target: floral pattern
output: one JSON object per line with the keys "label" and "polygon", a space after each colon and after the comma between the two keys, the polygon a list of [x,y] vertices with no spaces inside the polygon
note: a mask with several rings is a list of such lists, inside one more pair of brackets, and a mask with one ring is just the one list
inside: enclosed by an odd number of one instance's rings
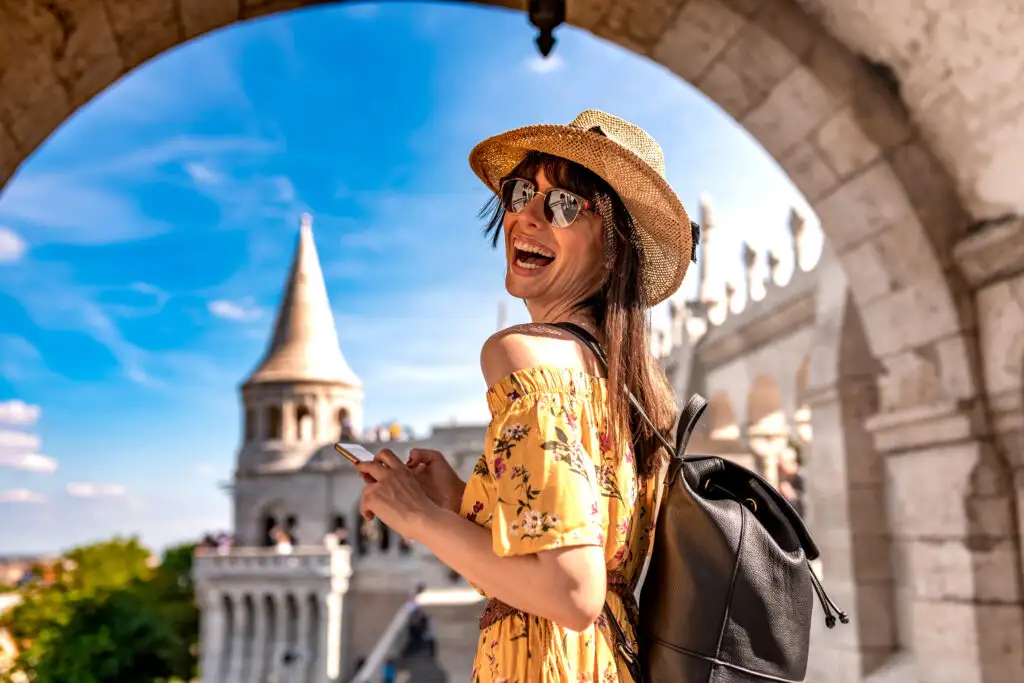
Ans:
{"label": "floral pattern", "polygon": [[[487,434],[488,447],[475,466],[466,487],[461,514],[491,531],[494,551],[503,556],[534,553],[553,548],[578,545],[602,545],[608,570],[625,576],[634,586],[649,551],[653,527],[654,485],[648,479],[638,479],[629,442],[616,443],[607,423],[607,398],[605,381],[579,370],[545,367],[518,371],[489,388],[487,398],[492,417]],[[540,617],[512,615],[482,631],[472,677],[472,683],[633,682],[613,651],[613,629],[603,613],[587,631],[573,632]],[[630,640],[635,638],[618,597],[609,592],[609,606]]]}

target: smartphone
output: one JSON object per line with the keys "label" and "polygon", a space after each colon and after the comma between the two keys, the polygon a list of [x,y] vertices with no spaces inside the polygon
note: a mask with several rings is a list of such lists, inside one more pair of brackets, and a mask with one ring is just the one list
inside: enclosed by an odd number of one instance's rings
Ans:
{"label": "smartphone", "polygon": [[334,447],[340,454],[353,463],[366,462],[374,460],[374,454],[359,444],[351,443],[335,443]]}

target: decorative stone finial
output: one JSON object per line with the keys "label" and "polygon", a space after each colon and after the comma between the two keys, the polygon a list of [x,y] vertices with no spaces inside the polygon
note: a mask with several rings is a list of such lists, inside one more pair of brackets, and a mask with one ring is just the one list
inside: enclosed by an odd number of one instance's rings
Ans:
{"label": "decorative stone finial", "polygon": [[731,282],[726,282],[725,285],[724,300],[725,308],[727,312],[732,310],[732,305],[736,292],[736,286]]}
{"label": "decorative stone finial", "polygon": [[801,269],[804,255],[804,236],[807,219],[795,206],[790,209],[789,226],[792,238],[791,247],[793,252],[795,269]]}

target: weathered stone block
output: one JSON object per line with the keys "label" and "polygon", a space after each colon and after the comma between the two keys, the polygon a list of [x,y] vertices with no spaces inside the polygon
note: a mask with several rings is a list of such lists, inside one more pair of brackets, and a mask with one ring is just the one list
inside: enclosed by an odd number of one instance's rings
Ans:
{"label": "weathered stone block", "polygon": [[186,39],[195,37],[226,25],[238,19],[238,12],[239,8],[237,0],[178,0],[180,17]]}
{"label": "weathered stone block", "polygon": [[919,349],[932,342],[955,334],[959,329],[959,320],[951,299],[947,281],[940,277],[922,277],[914,284],[878,300],[862,304],[861,312],[874,355],[881,358],[912,349]]}
{"label": "weathered stone block", "polygon": [[566,22],[585,29],[592,29],[603,21],[615,0],[575,0],[566,4]]}
{"label": "weathered stone block", "polygon": [[836,110],[837,104],[820,85],[814,75],[803,66],[798,66],[773,89],[767,98],[743,119],[743,123],[750,133],[760,141],[767,151],[778,158],[784,156],[791,148],[808,135]]}
{"label": "weathered stone block", "polygon": [[902,220],[912,213],[913,209],[898,179],[889,165],[881,160],[848,180],[818,204],[817,210],[824,231],[830,237],[834,249],[839,254]]}
{"label": "weathered stone block", "polygon": [[890,513],[893,534],[902,539],[934,538],[954,540],[974,536],[984,539],[1003,539],[1011,536],[1013,526],[1006,498],[975,499],[971,484],[972,476],[979,463],[979,452],[977,443],[966,443],[961,445],[949,445],[887,458],[887,486],[890,496]]}
{"label": "weathered stone block", "polygon": [[791,72],[797,62],[795,57],[784,45],[755,23],[749,23],[738,32],[732,44],[722,55],[722,62],[741,77],[747,85],[752,99],[755,104],[764,99],[787,74]]}
{"label": "weathered stone block", "polygon": [[730,115],[737,119],[742,118],[762,98],[736,72],[719,60],[715,61],[699,81],[695,84],[711,99]]}
{"label": "weathered stone block", "polygon": [[972,549],[963,539],[949,540],[933,540],[927,539],[908,541],[906,545],[909,551],[909,568],[913,578],[911,586],[915,598],[924,601],[980,601],[988,603],[1009,603],[1019,601],[1020,597],[1016,567],[1016,546],[1010,539],[1006,538],[985,549]]}
{"label": "weathered stone block", "polygon": [[52,10],[57,20],[60,39],[52,53],[54,70],[67,89],[72,108],[79,107],[105,88],[125,72],[125,68],[103,4],[89,0],[62,0],[54,4]]}
{"label": "weathered stone block", "polygon": [[644,46],[643,53],[648,53],[659,40],[662,35],[671,24],[684,0],[619,0],[608,13],[603,23],[611,34],[627,36],[637,43]]}
{"label": "weathered stone block", "polygon": [[23,155],[31,153],[57,127],[61,124],[72,111],[67,92],[57,78],[49,55],[40,51],[29,51],[18,61],[9,65],[0,75],[0,118],[4,121]]}
{"label": "weathered stone block", "polygon": [[746,23],[746,19],[740,16],[717,0],[691,0],[685,4],[672,25],[662,36],[652,52],[653,58],[686,80],[693,82],[704,73]]}
{"label": "weathered stone block", "polygon": [[855,118],[851,108],[847,107],[838,111],[815,132],[814,137],[816,146],[820,149],[825,160],[840,178],[846,178],[877,159],[881,152],[877,145],[869,139]]}
{"label": "weathered stone block", "polygon": [[177,4],[169,0],[138,0],[128,3],[120,2],[116,0],[105,0],[112,27],[120,48],[120,52],[128,69],[141,64],[152,57],[179,44],[184,38]]}
{"label": "weathered stone block", "polygon": [[825,161],[821,152],[809,140],[803,140],[794,145],[787,153],[778,158],[778,162],[805,197],[812,202],[817,200],[838,184],[838,177]]}

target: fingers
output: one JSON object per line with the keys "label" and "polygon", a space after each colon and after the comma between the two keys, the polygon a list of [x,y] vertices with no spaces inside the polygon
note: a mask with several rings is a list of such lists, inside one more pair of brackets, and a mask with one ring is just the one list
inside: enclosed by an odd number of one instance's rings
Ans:
{"label": "fingers", "polygon": [[375,516],[375,515],[371,508],[373,503],[373,497],[376,491],[377,483],[371,483],[364,488],[362,496],[360,500],[360,513],[363,518],[368,521],[372,520]]}
{"label": "fingers", "polygon": [[421,464],[426,465],[436,460],[440,454],[438,450],[419,448],[415,448],[411,449],[407,463],[410,467]]}
{"label": "fingers", "polygon": [[404,464],[390,449],[383,449],[376,454],[374,462],[382,464],[385,467],[392,469],[396,469],[404,466]]}
{"label": "fingers", "polygon": [[359,471],[365,481],[379,482],[388,476],[388,468],[380,462],[376,461],[370,461],[368,462],[360,462],[355,464],[357,471]]}

